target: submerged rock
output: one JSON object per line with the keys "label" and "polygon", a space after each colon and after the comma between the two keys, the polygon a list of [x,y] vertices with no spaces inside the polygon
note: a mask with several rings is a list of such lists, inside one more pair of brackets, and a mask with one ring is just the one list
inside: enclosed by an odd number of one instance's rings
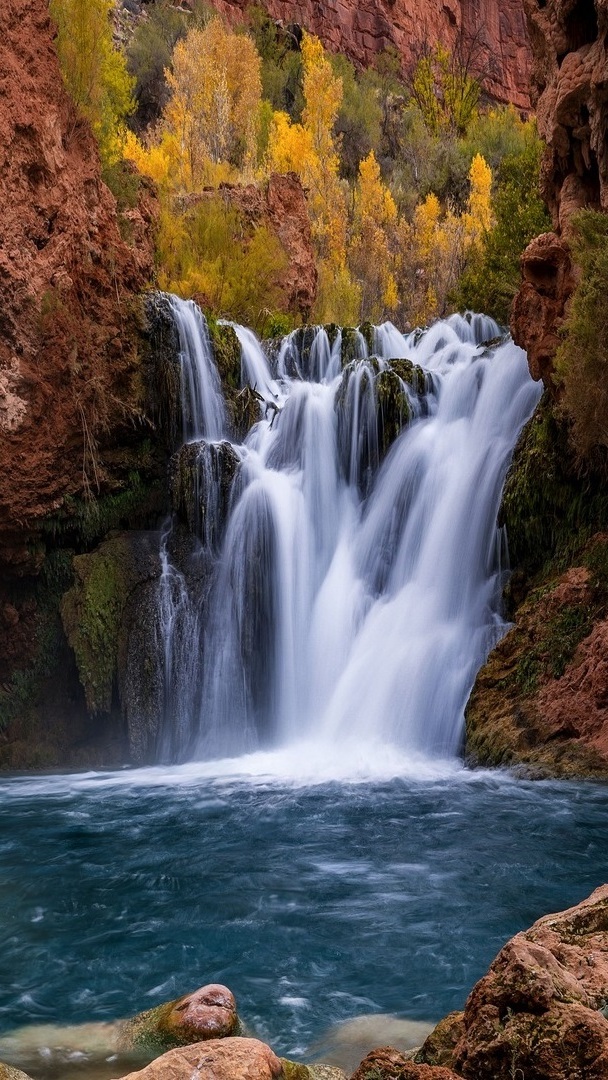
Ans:
{"label": "submerged rock", "polygon": [[309,1049],[309,1054],[313,1060],[318,1060],[339,1066],[351,1073],[372,1047],[388,1045],[396,1052],[402,1055],[409,1055],[422,1044],[432,1030],[432,1024],[398,1017],[390,1014],[370,1014],[360,1016],[336,1025],[323,1034]]}
{"label": "submerged rock", "polygon": [[143,1069],[116,1080],[281,1080],[284,1074],[281,1062],[267,1045],[255,1039],[235,1037],[224,1039],[217,1039],[171,1050],[155,1060]]}
{"label": "submerged rock", "polygon": [[[35,1072],[39,1071],[41,1060],[45,1063],[45,1072],[64,1080],[66,1073],[81,1075],[75,1068],[84,1070],[83,1074],[108,1077],[113,1070],[141,1069],[155,1057],[177,1047],[241,1034],[242,1026],[238,1016],[234,997],[228,988],[219,984],[208,984],[195,991],[124,1020],[66,1026],[50,1025],[32,1025],[17,1029],[0,1037],[0,1056]],[[9,1072],[5,1078],[0,1064],[0,1080],[13,1080],[13,1074]],[[22,1074],[16,1071],[14,1080],[21,1080]]]}

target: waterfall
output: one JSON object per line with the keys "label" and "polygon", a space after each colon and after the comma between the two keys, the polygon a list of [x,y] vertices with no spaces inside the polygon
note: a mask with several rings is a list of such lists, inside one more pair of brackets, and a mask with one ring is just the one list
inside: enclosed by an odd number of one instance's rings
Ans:
{"label": "waterfall", "polygon": [[219,384],[203,319],[194,306],[174,299],[186,392],[183,437],[225,448],[232,462],[228,491],[220,499],[212,486],[222,483],[216,452],[185,449],[204,466],[204,483],[191,484],[191,528],[208,571],[204,593],[172,566],[165,539],[160,599],[167,705],[161,759],[224,757],[313,739],[331,746],[389,744],[413,755],[448,757],[458,754],[466,702],[478,668],[506,628],[499,609],[505,570],[505,539],[496,523],[504,478],[519,431],[538,401],[539,388],[529,377],[525,356],[487,316],[456,316],[405,337],[391,323],[374,328],[372,357],[360,332],[306,328],[286,337],[271,366],[252,331],[235,326],[242,352],[242,376],[270,405],[239,448],[226,443],[227,413],[216,392]]}

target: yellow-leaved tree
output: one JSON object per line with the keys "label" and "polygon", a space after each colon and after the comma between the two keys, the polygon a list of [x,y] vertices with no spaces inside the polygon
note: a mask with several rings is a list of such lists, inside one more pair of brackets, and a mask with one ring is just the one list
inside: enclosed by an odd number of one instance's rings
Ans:
{"label": "yellow-leaved tree", "polygon": [[126,139],[125,155],[164,189],[189,192],[232,179],[251,179],[256,165],[261,99],[260,59],[253,42],[247,36],[234,34],[216,16],[202,29],[195,27],[174,48],[171,69],[165,72],[171,94],[157,129],[145,146],[131,132]]}
{"label": "yellow-leaved tree", "polygon": [[423,324],[445,313],[449,303],[449,297],[463,273],[473,252],[478,249],[483,237],[492,224],[492,209],[491,200],[492,172],[481,154],[475,154],[469,172],[470,190],[466,208],[461,214],[457,214],[448,206],[444,211],[435,193],[430,193],[415,209],[412,223],[403,222],[400,228],[403,250],[409,252],[409,260],[404,270],[409,295],[408,316],[413,322]]}
{"label": "yellow-leaved tree", "polygon": [[398,271],[399,253],[396,230],[398,214],[393,196],[382,180],[378,163],[373,150],[359,164],[359,177],[355,192],[354,216],[349,249],[349,263],[353,276],[361,290],[361,316],[379,322],[396,311],[399,301],[396,277]]}
{"label": "yellow-leaved tree", "polygon": [[359,306],[359,289],[352,282],[346,261],[347,239],[347,210],[345,189],[339,175],[339,145],[334,130],[342,99],[342,80],[335,75],[321,42],[312,35],[305,33],[302,42],[304,108],[301,124],[293,123],[285,112],[275,113],[270,127],[266,165],[269,171],[294,171],[299,175],[306,190],[314,242],[319,258],[319,296],[316,315],[320,320],[333,319],[348,321],[355,317]]}
{"label": "yellow-leaved tree", "polygon": [[105,166],[113,166],[122,156],[125,135],[124,122],[134,107],[132,95],[134,81],[128,74],[124,57],[113,45],[110,17],[114,5],[113,0],[51,0],[50,13],[57,26],[57,51],[64,82],[79,112],[89,120],[99,145],[102,161]]}

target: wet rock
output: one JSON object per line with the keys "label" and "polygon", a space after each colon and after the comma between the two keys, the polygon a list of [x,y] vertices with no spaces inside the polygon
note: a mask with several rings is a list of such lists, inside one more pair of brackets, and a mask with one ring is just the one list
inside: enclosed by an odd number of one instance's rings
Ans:
{"label": "wet rock", "polygon": [[198,1080],[265,1080],[281,1080],[283,1073],[281,1062],[267,1045],[254,1039],[235,1037],[218,1039],[170,1050],[142,1070],[130,1073],[119,1080]]}
{"label": "wet rock", "polygon": [[207,1040],[215,1040],[239,1034],[240,1028],[235,999],[230,990],[221,984],[209,984],[176,1000],[161,1005],[141,1013],[122,1024],[118,1044],[119,1050],[142,1050],[153,1053],[161,1053],[172,1048]]}
{"label": "wet rock", "polygon": [[138,586],[159,576],[159,535],[155,532],[133,532],[119,535],[103,543],[94,552],[74,557],[75,584],[64,596],[61,607],[61,614],[66,635],[75,655],[81,683],[84,689],[89,710],[92,715],[109,713],[112,707],[113,688],[117,673],[123,615],[130,597]]}
{"label": "wet rock", "polygon": [[202,441],[186,443],[170,460],[169,479],[173,509],[187,525],[189,530],[214,549],[219,549],[229,507],[231,486],[240,462],[239,457],[231,443],[224,441],[216,443]]}
{"label": "wet rock", "polygon": [[320,1064],[322,1063],[307,1065],[294,1062],[287,1059],[280,1059],[283,1071],[283,1075],[282,1080],[347,1080],[346,1074],[342,1069],[330,1064]]}

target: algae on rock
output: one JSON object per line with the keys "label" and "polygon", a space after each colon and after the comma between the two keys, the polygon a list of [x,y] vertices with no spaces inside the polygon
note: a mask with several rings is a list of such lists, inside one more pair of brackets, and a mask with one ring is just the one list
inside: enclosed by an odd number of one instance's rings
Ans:
{"label": "algae on rock", "polygon": [[73,557],[75,584],[62,598],[61,613],[65,632],[74,652],[89,711],[94,715],[109,713],[112,707],[113,692],[117,671],[122,618],[128,599],[137,585],[159,575],[158,533],[135,533],[120,535],[104,542],[95,551]]}

